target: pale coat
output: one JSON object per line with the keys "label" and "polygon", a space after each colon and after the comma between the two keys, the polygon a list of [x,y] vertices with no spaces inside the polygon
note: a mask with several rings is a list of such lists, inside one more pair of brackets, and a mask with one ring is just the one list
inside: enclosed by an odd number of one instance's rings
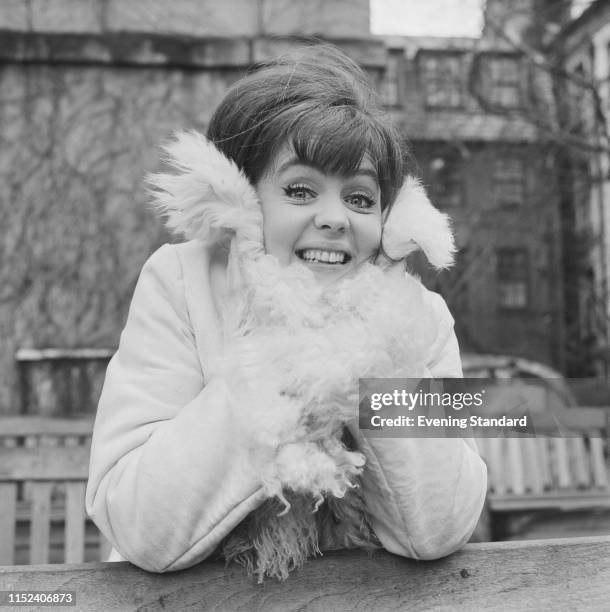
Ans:
{"label": "pale coat", "polygon": [[[355,425],[353,391],[359,377],[461,377],[459,353],[451,316],[441,297],[426,290],[416,279],[401,272],[401,260],[420,247],[437,268],[450,264],[454,247],[447,217],[432,207],[420,185],[408,178],[384,225],[383,248],[398,264],[381,259],[376,266],[365,264],[355,277],[339,284],[335,293],[324,293],[308,270],[297,264],[284,268],[264,250],[261,212],[256,192],[239,170],[199,134],[182,134],[168,150],[175,172],[154,177],[158,205],[168,217],[167,224],[190,241],[160,248],[143,267],[117,353],[109,366],[94,429],[86,504],[88,513],[122,556],[144,569],[160,572],[183,569],[205,559],[246,516],[270,497],[281,497],[284,488],[309,493],[315,499],[330,495],[340,499],[358,478],[370,523],[381,544],[390,552],[417,559],[441,558],[466,543],[476,524],[486,493],[486,469],[472,440],[411,438],[366,439]],[[358,447],[356,452],[342,447],[334,434],[347,424]]]}
{"label": "pale coat", "polygon": [[[152,255],[142,270],[118,350],[110,364],[95,423],[86,510],[124,558],[145,569],[160,572],[187,568],[210,555],[222,539],[265,498],[259,478],[273,451],[252,448],[251,436],[227,399],[230,380],[206,377],[206,364],[219,349],[214,279],[210,276],[210,249],[195,240],[179,245],[166,245]],[[466,543],[475,526],[486,494],[486,469],[472,442],[459,439],[366,439],[355,430],[360,451],[367,457],[362,479],[363,493],[375,533],[388,551],[415,559],[432,559],[447,555]],[[458,349],[450,313],[441,297],[421,288],[437,322],[437,335],[428,352],[427,369],[432,377],[452,377],[462,375]]]}

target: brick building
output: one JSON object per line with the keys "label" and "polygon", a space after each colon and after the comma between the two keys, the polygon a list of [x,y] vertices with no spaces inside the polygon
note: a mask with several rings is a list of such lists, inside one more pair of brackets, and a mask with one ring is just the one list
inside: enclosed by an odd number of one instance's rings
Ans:
{"label": "brick building", "polygon": [[463,351],[509,354],[538,360],[561,368],[564,362],[563,347],[564,332],[559,205],[554,146],[548,142],[530,110],[544,105],[545,113],[555,113],[550,76],[528,64],[520,51],[490,37],[479,39],[390,38],[385,39],[389,49],[393,80],[386,83],[386,98],[399,125],[410,141],[423,178],[436,204],[453,216],[459,249],[456,269],[437,275],[424,271],[426,282],[445,294],[456,320],[456,328]]}

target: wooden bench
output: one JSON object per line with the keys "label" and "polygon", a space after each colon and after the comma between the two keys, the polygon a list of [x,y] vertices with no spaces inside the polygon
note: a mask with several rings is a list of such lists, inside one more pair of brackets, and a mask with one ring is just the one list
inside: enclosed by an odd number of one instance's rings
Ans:
{"label": "wooden bench", "polygon": [[564,431],[572,434],[561,437],[544,435],[544,428],[552,430],[551,423],[540,420],[540,433],[535,437],[507,438],[478,438],[477,443],[481,454],[488,465],[489,503],[491,511],[504,512],[551,509],[576,510],[599,508],[610,508],[610,473],[606,447],[607,423],[607,413],[603,409],[575,408],[560,413],[560,424]]}
{"label": "wooden bench", "polygon": [[[85,517],[84,500],[88,469],[92,419],[61,419],[37,417],[1,417],[0,422],[0,564],[6,565],[21,561],[36,564],[50,562],[52,553],[63,552],[59,559],[68,563],[84,562],[86,548],[93,549],[93,557],[99,560],[109,553],[109,545]],[[64,541],[56,542],[58,534]]]}
{"label": "wooden bench", "polygon": [[[107,558],[111,546],[84,516],[84,495],[87,476],[92,419],[62,419],[35,417],[1,417],[0,422],[0,564],[27,563],[38,564],[53,561],[72,563]],[[551,508],[569,510],[603,507],[610,508],[608,465],[604,453],[604,441],[599,436],[599,429],[604,423],[590,415],[583,419],[580,414],[577,423],[596,426],[573,438],[480,438],[478,442],[489,469],[489,507],[494,512],[534,511]]]}
{"label": "wooden bench", "polygon": [[150,574],[126,563],[99,563],[76,565],[17,566],[0,568],[0,591],[38,590],[75,593],[77,611],[87,611],[188,610],[211,611],[298,611],[407,610],[413,611],[532,610],[607,610],[610,599],[610,537],[473,544],[447,558],[438,561],[416,562],[378,551],[370,558],[366,553],[351,551],[329,553],[308,563],[282,583],[270,579],[258,586],[248,579],[243,568],[233,565],[225,568],[223,563],[205,562],[188,570],[166,574]]}

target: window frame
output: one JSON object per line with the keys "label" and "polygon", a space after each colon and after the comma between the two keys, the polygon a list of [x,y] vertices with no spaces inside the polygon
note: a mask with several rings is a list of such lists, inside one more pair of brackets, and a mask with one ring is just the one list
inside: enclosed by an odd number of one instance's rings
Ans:
{"label": "window frame", "polygon": [[[465,52],[458,50],[439,50],[423,49],[417,52],[416,64],[425,108],[431,110],[456,110],[463,109],[465,105],[466,89],[464,64]],[[455,66],[446,72],[439,70],[443,61],[450,62],[455,62]],[[439,100],[432,100],[430,92],[432,83],[435,87],[434,95],[440,95]],[[434,75],[427,62],[436,62],[436,69]]]}
{"label": "window frame", "polygon": [[[506,312],[521,312],[529,309],[531,301],[531,290],[530,261],[528,249],[522,246],[498,247],[495,252],[496,258],[496,271],[497,305],[499,310]],[[517,293],[523,296],[523,300],[503,299],[503,289],[513,290],[517,289]]]}
{"label": "window frame", "polygon": [[395,48],[389,47],[386,53],[386,66],[381,81],[381,98],[383,103],[386,108],[402,108],[404,105],[404,74],[406,67],[404,48]]}
{"label": "window frame", "polygon": [[[446,211],[464,210],[466,202],[464,168],[464,162],[462,157],[458,151],[448,151],[444,150],[434,154],[430,158],[428,164],[428,188],[430,196],[434,205],[441,210]],[[442,172],[448,180],[445,184],[452,184],[456,189],[442,191],[457,195],[457,203],[446,204],[447,200],[443,200],[443,194],[439,192],[438,187],[442,183],[437,180],[438,175]],[[438,171],[433,170],[432,165],[438,159],[442,159],[446,167]]]}
{"label": "window frame", "polygon": [[[524,106],[526,91],[524,80],[525,76],[523,58],[522,54],[506,52],[480,52],[477,57],[479,79],[479,92],[486,104],[493,109],[512,110],[521,110]],[[498,66],[502,61],[514,67],[514,72],[508,76],[499,67],[494,69],[494,65]],[[509,100],[498,92],[513,90],[515,95]]]}
{"label": "window frame", "polygon": [[[505,154],[493,159],[491,177],[494,208],[502,210],[516,210],[521,209],[525,206],[527,198],[526,190],[527,182],[527,174],[525,162],[521,157],[515,154]],[[512,202],[507,199],[501,200],[502,187],[514,187],[518,186],[520,193],[519,201]],[[505,166],[517,163],[520,169],[517,178],[515,178],[516,174],[512,176],[507,171],[503,176],[499,170],[500,167],[505,172]]]}

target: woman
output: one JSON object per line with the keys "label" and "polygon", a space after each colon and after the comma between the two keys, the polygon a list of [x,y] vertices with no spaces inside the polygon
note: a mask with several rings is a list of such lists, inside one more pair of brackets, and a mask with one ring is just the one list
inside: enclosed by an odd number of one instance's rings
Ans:
{"label": "woman", "polygon": [[215,553],[239,561],[258,576],[287,577],[289,571],[320,551],[340,547],[379,547],[410,558],[429,559],[447,555],[467,541],[476,524],[486,491],[486,469],[472,441],[459,439],[366,439],[357,427],[357,381],[363,377],[446,377],[462,375],[452,319],[443,300],[404,272],[406,255],[420,247],[437,268],[450,264],[453,245],[446,217],[431,207],[421,187],[407,175],[407,157],[399,137],[379,110],[363,72],[338,50],[325,45],[272,61],[234,84],[211,119],[207,137],[184,133],[167,149],[176,172],[152,177],[156,200],[170,227],[190,240],[158,249],[142,270],[118,350],[109,367],[95,425],[86,510],[122,556],[146,570],[161,572],[186,568]]}

